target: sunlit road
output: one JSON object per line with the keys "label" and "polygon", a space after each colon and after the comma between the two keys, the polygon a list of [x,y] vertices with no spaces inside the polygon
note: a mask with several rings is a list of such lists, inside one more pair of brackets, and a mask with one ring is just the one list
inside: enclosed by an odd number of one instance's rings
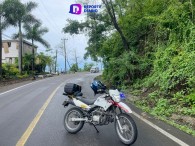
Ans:
{"label": "sunlit road", "polygon": [[[25,146],[96,146],[118,146],[123,145],[118,138],[115,131],[113,123],[107,126],[97,127],[101,133],[96,133],[95,129],[87,124],[85,124],[83,128],[79,133],[75,134],[70,134],[64,129],[63,122],[64,115],[68,108],[64,108],[62,104],[64,100],[65,96],[62,95],[65,82],[73,82],[82,85],[82,91],[85,97],[94,98],[92,90],[90,88],[90,84],[94,77],[98,74],[82,73],[75,73],[77,74],[64,75],[56,77],[53,77],[35,82],[17,89],[4,93],[0,93],[0,146],[12,146],[16,145],[22,136],[26,134],[25,139],[27,139],[22,141]],[[175,141],[152,127],[140,119],[132,115],[137,125],[138,129],[138,137],[137,141],[132,146],[174,146],[183,145],[180,143]],[[161,122],[155,120],[151,120],[152,123],[156,124],[163,129],[168,132],[177,139],[178,139],[184,144],[191,145],[195,145],[195,138],[177,130],[176,129]],[[41,112],[40,118],[37,118],[37,123],[31,128],[31,132],[29,132],[29,126],[36,117],[39,112]],[[132,106],[131,108],[137,113],[140,114],[139,110]],[[39,110],[47,103],[46,110]],[[46,102],[48,98],[52,98],[50,102]],[[55,92],[53,91],[58,90]]]}

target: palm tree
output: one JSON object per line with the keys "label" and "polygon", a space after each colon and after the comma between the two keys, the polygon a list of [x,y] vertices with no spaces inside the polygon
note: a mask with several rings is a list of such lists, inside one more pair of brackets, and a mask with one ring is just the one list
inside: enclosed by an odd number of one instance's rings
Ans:
{"label": "palm tree", "polygon": [[24,70],[28,72],[28,74],[31,69],[30,66],[32,66],[32,54],[25,54],[23,57]]}
{"label": "palm tree", "polygon": [[18,52],[19,54],[18,61],[20,74],[22,71],[22,30],[21,32],[22,24],[25,23],[30,23],[35,22],[37,21],[33,15],[31,14],[32,10],[36,8],[37,7],[37,3],[33,2],[28,2],[24,4],[19,0],[5,0],[3,3],[4,14],[5,18],[11,25],[19,27],[19,50]]}
{"label": "palm tree", "polygon": [[2,43],[2,31],[6,29],[9,25],[8,22],[5,21],[5,19],[3,19],[3,15],[4,13],[2,7],[3,9],[2,2],[0,5],[0,77],[2,77],[2,46],[3,48]]}
{"label": "palm tree", "polygon": [[44,27],[41,27],[41,23],[39,22],[32,24],[24,24],[23,29],[24,27],[25,32],[24,37],[30,40],[31,40],[33,48],[32,49],[33,58],[32,59],[32,71],[34,71],[34,59],[35,61],[34,57],[35,59],[34,46],[34,41],[36,41],[40,43],[46,47],[49,48],[49,46],[50,46],[48,42],[42,38],[43,35],[48,32],[48,29]]}
{"label": "palm tree", "polygon": [[40,69],[39,67],[39,71],[44,72],[45,72],[45,71],[47,64],[50,68],[50,73],[51,71],[51,66],[53,65],[54,61],[52,57],[50,56],[45,55],[43,52],[40,52],[37,56],[37,57],[39,61],[38,66],[39,64]]}

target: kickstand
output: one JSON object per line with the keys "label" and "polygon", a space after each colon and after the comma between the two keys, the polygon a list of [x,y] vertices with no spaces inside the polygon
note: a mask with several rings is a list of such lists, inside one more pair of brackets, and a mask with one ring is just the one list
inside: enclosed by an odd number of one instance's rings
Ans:
{"label": "kickstand", "polygon": [[96,130],[97,132],[98,134],[99,132],[95,125],[93,124],[92,124]]}

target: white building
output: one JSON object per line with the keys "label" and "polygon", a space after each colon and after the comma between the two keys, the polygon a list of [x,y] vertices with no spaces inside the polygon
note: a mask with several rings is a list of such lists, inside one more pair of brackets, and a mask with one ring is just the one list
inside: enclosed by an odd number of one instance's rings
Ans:
{"label": "white building", "polygon": [[[12,64],[15,63],[15,59],[18,58],[19,54],[18,55],[19,45],[19,41],[17,40],[3,40],[2,43],[2,62],[4,63],[8,63]],[[23,39],[23,43],[22,46],[23,44],[22,56],[24,56],[26,54],[32,54],[32,44],[24,40]],[[34,51],[36,54],[37,50],[37,46],[34,45]]]}

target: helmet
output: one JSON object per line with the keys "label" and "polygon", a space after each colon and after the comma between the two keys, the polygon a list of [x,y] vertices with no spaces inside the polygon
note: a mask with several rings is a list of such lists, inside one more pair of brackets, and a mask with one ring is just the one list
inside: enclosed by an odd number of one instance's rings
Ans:
{"label": "helmet", "polygon": [[105,92],[106,88],[106,87],[102,82],[98,80],[94,80],[91,84],[91,87],[94,92],[94,94],[103,93]]}

